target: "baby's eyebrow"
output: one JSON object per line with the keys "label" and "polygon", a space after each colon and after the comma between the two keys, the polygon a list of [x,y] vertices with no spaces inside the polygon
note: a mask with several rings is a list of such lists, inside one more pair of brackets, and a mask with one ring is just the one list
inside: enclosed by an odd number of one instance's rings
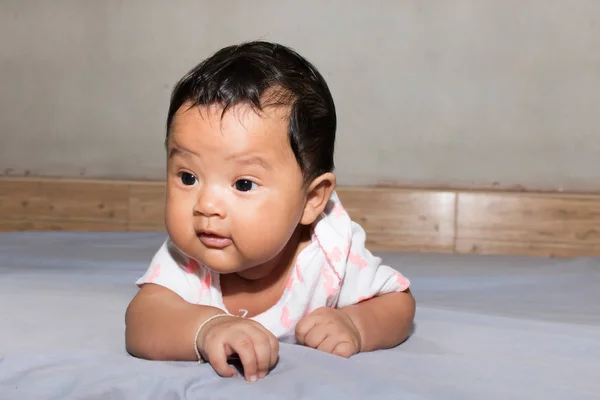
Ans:
{"label": "baby's eyebrow", "polygon": [[191,155],[199,156],[198,154],[188,150],[182,149],[178,147],[173,147],[169,149],[168,158],[169,159],[170,159],[176,156],[181,156],[188,157]]}
{"label": "baby's eyebrow", "polygon": [[232,155],[226,158],[229,160],[233,160],[240,164],[245,165],[257,165],[267,170],[271,170],[272,168],[270,164],[262,157],[258,155],[252,154],[241,154],[239,155]]}

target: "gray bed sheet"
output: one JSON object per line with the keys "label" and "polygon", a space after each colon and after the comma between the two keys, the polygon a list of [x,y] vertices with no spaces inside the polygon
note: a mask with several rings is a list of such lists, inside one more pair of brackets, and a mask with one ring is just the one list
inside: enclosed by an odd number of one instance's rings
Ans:
{"label": "gray bed sheet", "polygon": [[239,378],[221,378],[208,366],[190,362],[163,362],[139,360],[127,354],[124,348],[124,310],[137,289],[134,284],[165,236],[161,233],[28,233],[0,233],[0,399],[371,399],[600,399],[600,259],[553,259],[497,256],[379,253],[386,262],[410,277],[418,304],[415,333],[407,342],[393,349],[362,353],[347,360],[296,345],[281,345],[280,363],[267,378],[251,384]]}

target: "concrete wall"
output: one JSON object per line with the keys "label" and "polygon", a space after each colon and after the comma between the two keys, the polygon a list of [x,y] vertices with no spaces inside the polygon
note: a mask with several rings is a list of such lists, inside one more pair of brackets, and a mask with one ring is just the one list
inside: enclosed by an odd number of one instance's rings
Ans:
{"label": "concrete wall", "polygon": [[188,69],[220,47],[252,39],[268,39],[290,45],[314,62],[329,82],[339,109],[339,136],[336,159],[340,184],[389,184],[429,186],[524,188],[535,190],[600,191],[600,2],[592,0],[551,0],[357,1],[337,0],[281,1],[115,0],[93,1],[61,0],[5,0],[0,3],[0,173],[7,175],[36,175],[115,178],[162,179],[164,172],[164,123],[171,87]]}

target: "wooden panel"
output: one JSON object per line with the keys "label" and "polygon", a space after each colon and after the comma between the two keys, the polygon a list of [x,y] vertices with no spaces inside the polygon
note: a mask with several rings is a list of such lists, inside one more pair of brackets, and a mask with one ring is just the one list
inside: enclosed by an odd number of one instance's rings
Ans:
{"label": "wooden panel", "polygon": [[128,229],[132,231],[165,231],[164,217],[166,189],[164,183],[152,182],[143,183],[137,183],[130,185],[129,212],[129,222]]}
{"label": "wooden panel", "polygon": [[458,193],[457,210],[457,228],[456,251],[460,253],[501,254],[525,254],[541,256],[581,256],[600,255],[600,196],[551,194],[507,193],[465,193]]}
{"label": "wooden panel", "polygon": [[452,252],[454,245],[455,213],[455,193],[447,192],[389,189],[353,188],[339,188],[337,192],[342,202],[352,219],[361,225],[367,234],[367,245],[374,250],[430,251],[441,252]]}
{"label": "wooden panel", "polygon": [[[542,194],[499,192],[461,192],[386,188],[340,187],[337,191],[351,217],[366,230],[368,248],[375,250],[446,252],[493,254],[516,254],[540,256],[600,256],[600,196],[588,195]],[[62,179],[18,178],[0,178],[0,231],[28,230],[115,231],[164,231],[164,208],[165,190],[163,182],[146,182]]]}
{"label": "wooden panel", "polygon": [[29,220],[25,219],[18,219],[6,220],[0,219],[0,232],[23,231],[80,231],[105,232],[126,231],[126,224],[118,224],[108,221],[71,221],[67,220],[35,219]]}
{"label": "wooden panel", "polygon": [[[4,230],[9,226],[8,221],[17,221],[30,223],[37,229],[45,230],[50,229],[56,229],[62,221],[69,226],[77,226],[82,227],[88,222],[91,229],[101,226],[114,226],[115,231],[126,228],[128,219],[128,201],[129,193],[127,183],[79,180],[41,179],[17,179],[5,178],[0,181],[0,219],[7,222],[2,225]],[[25,228],[27,224],[11,224],[11,226],[21,226]]]}

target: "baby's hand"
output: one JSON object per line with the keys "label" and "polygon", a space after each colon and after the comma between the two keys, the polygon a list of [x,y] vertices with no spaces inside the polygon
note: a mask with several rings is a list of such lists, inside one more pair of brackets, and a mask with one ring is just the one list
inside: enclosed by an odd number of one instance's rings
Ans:
{"label": "baby's hand", "polygon": [[299,321],[296,327],[296,340],[301,344],[322,351],[347,358],[359,352],[361,347],[361,339],[360,334],[349,316],[342,311],[326,307],[322,307],[317,309]]}
{"label": "baby's hand", "polygon": [[210,321],[204,326],[199,335],[196,343],[201,354],[211,365],[218,374],[224,377],[229,377],[237,375],[237,370],[227,362],[228,357],[237,354],[243,367],[246,380],[253,382],[260,378],[264,378],[272,367],[276,364],[278,359],[279,343],[276,337],[259,323],[252,320],[235,317],[223,316]]}

